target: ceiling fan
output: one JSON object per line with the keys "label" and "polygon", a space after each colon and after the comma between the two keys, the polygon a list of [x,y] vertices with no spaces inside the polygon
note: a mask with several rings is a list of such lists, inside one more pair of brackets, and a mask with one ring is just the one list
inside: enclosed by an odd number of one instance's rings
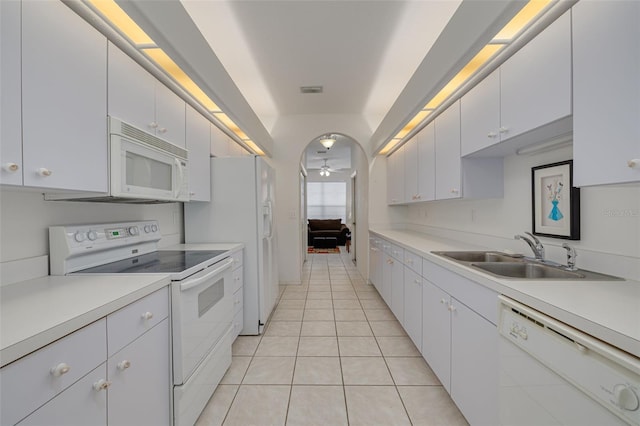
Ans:
{"label": "ceiling fan", "polygon": [[320,175],[326,177],[326,176],[330,176],[331,173],[341,173],[340,171],[333,169],[327,165],[327,159],[323,159],[324,163],[325,164],[320,167]]}

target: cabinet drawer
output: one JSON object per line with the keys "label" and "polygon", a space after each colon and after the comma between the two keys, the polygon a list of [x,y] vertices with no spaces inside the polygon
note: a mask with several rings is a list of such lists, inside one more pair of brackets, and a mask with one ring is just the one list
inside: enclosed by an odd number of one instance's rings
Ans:
{"label": "cabinet drawer", "polygon": [[169,302],[168,295],[168,287],[165,287],[111,314],[107,318],[108,356],[110,357],[139,336],[153,327],[164,319],[168,317]]}
{"label": "cabinet drawer", "polygon": [[234,315],[243,309],[243,289],[242,287],[236,291],[233,296],[233,309]]}
{"label": "cabinet drawer", "polygon": [[418,255],[407,250],[405,250],[404,253],[404,262],[403,260],[404,265],[408,267],[417,273],[422,275],[422,257]]}
{"label": "cabinet drawer", "polygon": [[86,426],[107,426],[107,390],[94,390],[93,385],[100,380],[106,380],[106,364],[102,364],[100,367],[91,372],[19,423],[20,426],[38,426],[42,425],[55,426],[81,425]]}
{"label": "cabinet drawer", "polygon": [[233,291],[234,293],[238,291],[243,285],[243,269],[244,268],[240,267],[235,269],[232,272]]}
{"label": "cabinet drawer", "polygon": [[497,293],[483,286],[431,262],[425,259],[423,262],[423,277],[442,289],[483,317],[492,323],[497,325],[497,305],[498,301],[497,297]]}
{"label": "cabinet drawer", "polygon": [[[49,345],[6,366],[0,370],[0,390],[2,397],[0,404],[0,425],[12,425],[38,408],[98,366],[106,360],[106,321],[102,319],[79,330]],[[66,364],[69,368],[66,373],[56,375],[50,371],[58,366],[59,371],[64,367],[60,364]]]}
{"label": "cabinet drawer", "polygon": [[403,262],[404,258],[404,249],[398,245],[392,244],[391,245],[389,254],[393,257],[401,262]]}

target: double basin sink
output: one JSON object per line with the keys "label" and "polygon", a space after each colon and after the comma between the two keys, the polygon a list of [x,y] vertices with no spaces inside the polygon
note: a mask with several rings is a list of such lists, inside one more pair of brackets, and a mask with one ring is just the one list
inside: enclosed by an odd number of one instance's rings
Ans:
{"label": "double basin sink", "polygon": [[588,280],[609,281],[622,280],[621,278],[584,270],[568,270],[559,265],[544,263],[523,257],[513,256],[504,253],[492,251],[434,251],[433,254],[446,258],[500,278],[539,280],[549,279],[556,280]]}

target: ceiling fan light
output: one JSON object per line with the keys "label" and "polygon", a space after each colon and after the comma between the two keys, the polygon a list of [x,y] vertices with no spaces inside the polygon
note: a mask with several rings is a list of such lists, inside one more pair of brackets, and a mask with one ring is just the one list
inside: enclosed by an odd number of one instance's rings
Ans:
{"label": "ceiling fan light", "polygon": [[336,141],[335,137],[331,136],[323,136],[319,141],[326,149],[330,149]]}

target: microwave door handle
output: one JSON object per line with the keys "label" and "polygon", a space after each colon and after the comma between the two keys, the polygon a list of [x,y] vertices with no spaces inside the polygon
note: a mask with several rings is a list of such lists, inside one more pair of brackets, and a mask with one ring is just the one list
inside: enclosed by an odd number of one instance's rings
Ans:
{"label": "microwave door handle", "polygon": [[181,191],[183,185],[184,179],[184,171],[181,163],[179,159],[174,157],[174,161],[177,167],[178,171],[178,180],[177,185],[174,191],[174,198],[178,197]]}
{"label": "microwave door handle", "polygon": [[187,280],[180,284],[180,291],[185,291],[197,286],[208,280],[213,276],[219,274],[230,267],[233,263],[233,258],[229,258],[224,261],[222,265],[216,268],[204,275],[195,279]]}

